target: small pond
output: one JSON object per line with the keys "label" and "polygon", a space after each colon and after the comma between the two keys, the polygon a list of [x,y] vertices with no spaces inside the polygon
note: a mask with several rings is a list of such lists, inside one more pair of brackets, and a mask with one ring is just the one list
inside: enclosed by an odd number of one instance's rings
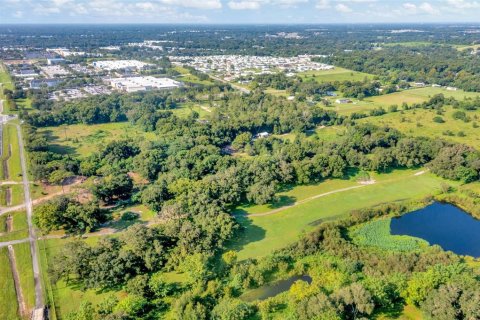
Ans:
{"label": "small pond", "polygon": [[475,219],[470,215],[456,206],[449,204],[436,202],[424,208],[408,213],[400,217],[391,219],[391,234],[396,235],[407,235],[421,238],[432,244],[440,245],[444,250],[449,250],[460,255],[467,255],[475,257],[480,257],[480,220]]}
{"label": "small pond", "polygon": [[290,288],[296,281],[301,280],[310,283],[312,282],[312,278],[306,274],[301,276],[294,276],[288,279],[275,282],[267,286],[264,286],[250,291],[244,294],[241,298],[246,301],[263,300],[277,295],[281,293],[289,290]]}

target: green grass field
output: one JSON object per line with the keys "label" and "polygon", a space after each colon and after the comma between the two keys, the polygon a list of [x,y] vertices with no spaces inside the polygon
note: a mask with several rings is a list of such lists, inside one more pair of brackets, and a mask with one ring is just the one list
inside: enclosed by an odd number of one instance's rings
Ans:
{"label": "green grass field", "polygon": [[[389,174],[371,175],[378,183],[359,188],[333,194],[306,202],[271,215],[251,217],[238,217],[239,222],[245,227],[245,231],[241,238],[229,247],[237,251],[240,259],[265,256],[272,252],[296,241],[306,232],[311,231],[315,226],[324,221],[335,219],[345,216],[351,211],[355,209],[371,207],[379,204],[404,200],[420,198],[437,193],[443,180],[429,173],[415,176],[415,170],[397,170]],[[330,191],[336,190],[338,186],[335,185]]]}
{"label": "green grass field", "polygon": [[[9,181],[22,181],[22,173],[20,161],[19,146],[18,142],[17,129],[15,126],[9,124],[4,126],[4,130],[3,146],[3,159],[7,159],[9,176]],[[8,159],[10,144],[11,146],[11,155]]]}
{"label": "green grass field", "polygon": [[[474,121],[480,126],[479,111],[464,111],[473,120],[469,122],[453,119],[452,115],[455,110],[451,107],[445,107],[446,111],[441,117],[446,122],[442,123],[435,123],[432,119],[437,116],[436,111],[432,110],[417,109],[385,114],[379,117],[370,117],[358,120],[358,123],[371,123],[380,126],[387,126],[395,128],[407,135],[412,136],[425,136],[433,138],[440,138],[449,141],[467,144],[478,149],[480,146],[480,128],[474,128]],[[461,133],[459,137],[459,132],[463,132],[464,136]],[[451,132],[447,136],[447,131]]]}
{"label": "green grass field", "polygon": [[406,90],[389,94],[365,98],[364,100],[360,101],[356,99],[351,99],[354,103],[342,104],[338,104],[334,102],[339,98],[337,97],[329,97],[328,100],[333,104],[328,108],[332,108],[340,114],[348,115],[354,112],[367,112],[372,109],[382,107],[385,109],[392,105],[396,105],[400,107],[404,102],[410,105],[427,101],[433,96],[437,94],[442,94],[446,97],[452,97],[458,100],[463,100],[466,98],[475,98],[480,96],[480,93],[470,92],[466,92],[462,90],[451,91],[443,88],[426,87],[424,88],[419,88]]}
{"label": "green grass field", "polygon": [[6,233],[1,236],[0,237],[0,242],[13,240],[17,240],[24,239],[28,237],[28,226],[26,212],[24,211],[17,211],[19,212],[15,212],[11,213],[11,214],[13,218],[13,228],[12,232]]}
{"label": "green grass field", "polygon": [[173,113],[179,117],[185,117],[189,116],[192,112],[193,111],[197,112],[199,115],[199,119],[204,119],[208,118],[211,114],[212,113],[206,110],[208,110],[212,111],[215,107],[210,107],[206,104],[190,103],[184,103],[179,105],[176,109],[170,111],[174,112]]}
{"label": "green grass field", "polygon": [[201,80],[196,76],[192,75],[189,70],[180,66],[175,66],[174,69],[181,74],[176,79],[176,80],[189,83],[206,85],[213,84],[213,82],[209,80]]}
{"label": "green grass field", "polygon": [[6,247],[2,247],[4,248],[0,248],[0,319],[13,320],[19,319],[18,312],[18,307],[14,283],[8,256],[8,252]]}
{"label": "green grass field", "polygon": [[18,271],[20,279],[20,284],[22,291],[23,296],[25,300],[26,306],[28,310],[32,310],[35,306],[35,290],[34,281],[33,268],[30,249],[30,243],[24,243],[18,244],[14,246],[15,257]]}
{"label": "green grass field", "polygon": [[[43,282],[45,290],[46,296],[52,307],[52,320],[63,319],[69,313],[78,309],[82,301],[89,301],[95,304],[99,303],[111,294],[115,294],[118,298],[126,295],[122,292],[106,291],[86,290],[82,290],[79,286],[72,282],[68,283],[62,280],[56,283],[52,283],[48,277],[47,271],[48,267],[52,265],[54,257],[68,241],[73,241],[70,239],[51,239],[47,240],[38,240],[39,250],[39,257],[42,271]],[[98,236],[85,239],[88,244],[95,244],[98,240]]]}
{"label": "green grass field", "polygon": [[86,157],[96,151],[103,146],[114,140],[141,137],[148,140],[154,139],[155,133],[146,133],[133,125],[126,122],[120,123],[113,123],[89,125],[82,124],[54,127],[48,127],[40,129],[39,132],[44,133],[49,142],[49,150],[64,154],[69,154],[82,157]]}
{"label": "green grass field", "polygon": [[320,83],[328,82],[343,81],[362,81],[366,78],[373,79],[373,75],[368,74],[338,67],[333,68],[335,69],[327,70],[319,70],[303,72],[298,74],[301,78],[307,81],[316,81]]}

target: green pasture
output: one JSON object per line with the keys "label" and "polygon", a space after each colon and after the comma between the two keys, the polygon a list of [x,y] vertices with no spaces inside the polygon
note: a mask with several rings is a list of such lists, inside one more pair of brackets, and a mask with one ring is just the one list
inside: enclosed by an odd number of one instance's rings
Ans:
{"label": "green pasture", "polygon": [[23,243],[14,245],[14,250],[16,262],[17,267],[20,279],[20,284],[22,291],[23,296],[25,300],[26,306],[28,310],[32,310],[35,306],[35,290],[33,270],[30,247],[30,242]]}
{"label": "green pasture", "polygon": [[180,66],[175,66],[173,69],[181,74],[176,78],[176,80],[189,83],[207,85],[213,84],[214,83],[210,80],[201,80],[196,76],[191,74],[189,70]]}
{"label": "green pasture", "polygon": [[4,319],[15,320],[20,319],[18,315],[18,307],[15,288],[14,284],[13,277],[8,256],[8,250],[5,246],[0,249],[0,319]]}
{"label": "green pasture", "polygon": [[191,103],[184,103],[180,105],[176,108],[172,110],[171,111],[177,116],[186,118],[187,117],[194,111],[198,113],[199,115],[199,119],[204,119],[208,118],[211,114],[215,107],[211,107],[205,104]]}
{"label": "green pasture", "polygon": [[[72,240],[68,238],[66,239],[51,239],[38,241],[39,249],[39,257],[42,270],[43,284],[44,284],[46,296],[52,307],[52,320],[64,319],[68,313],[78,310],[80,304],[84,301],[92,302],[94,305],[99,303],[111,294],[115,294],[117,297],[121,297],[125,294],[115,291],[99,291],[91,289],[84,289],[73,280],[66,282],[63,279],[54,284],[48,276],[47,270],[52,266],[54,262],[53,258],[62,248],[65,244]],[[99,237],[91,237],[84,240],[88,243],[93,245],[98,241]]]}
{"label": "green pasture", "polygon": [[348,115],[354,112],[362,112],[367,113],[371,110],[376,108],[383,107],[386,111],[390,105],[396,105],[400,108],[403,103],[407,103],[409,105],[420,103],[427,101],[436,94],[442,94],[446,97],[452,97],[458,100],[463,100],[467,98],[475,98],[480,96],[480,93],[470,92],[466,92],[462,90],[448,90],[444,88],[432,87],[426,87],[422,88],[410,89],[389,94],[370,97],[366,98],[361,101],[357,99],[349,98],[354,103],[339,104],[335,102],[337,99],[341,98],[341,94],[337,97],[328,97],[327,99],[331,102],[331,106],[326,109],[332,108],[340,114]]}
{"label": "green pasture", "polygon": [[373,78],[373,75],[342,68],[338,67],[333,68],[335,69],[327,70],[320,70],[308,71],[297,74],[302,78],[307,81],[316,81],[320,83],[328,82],[343,81],[362,81],[366,78],[370,79]]}
{"label": "green pasture", "polygon": [[49,143],[49,148],[51,151],[63,154],[70,154],[76,156],[85,157],[97,151],[110,142],[115,140],[141,137],[147,140],[153,140],[156,134],[152,132],[145,133],[139,128],[127,122],[121,122],[119,123],[110,123],[89,125],[81,124],[70,125],[54,127],[39,128],[39,132],[44,134]]}
{"label": "green pasture", "polygon": [[[322,222],[346,216],[350,212],[355,209],[366,208],[385,203],[421,198],[438,192],[441,184],[444,180],[429,173],[415,175],[416,170],[397,170],[387,174],[371,175],[377,182],[371,185],[332,194],[311,200],[270,215],[258,216],[251,216],[245,215],[237,216],[239,222],[246,230],[237,241],[229,245],[231,249],[237,250],[240,259],[265,256],[272,252],[296,241],[305,233],[313,229]],[[250,208],[252,212],[262,209]],[[338,189],[336,184],[330,191]]]}
{"label": "green pasture", "polygon": [[[440,138],[449,141],[466,144],[476,148],[480,148],[480,128],[475,128],[474,122],[480,127],[480,120],[478,111],[464,111],[471,120],[468,122],[453,119],[452,114],[457,110],[450,107],[445,107],[446,112],[442,115],[438,115],[435,110],[416,109],[403,111],[399,112],[389,113],[379,117],[370,117],[357,120],[358,123],[371,123],[380,126],[388,126],[396,129],[409,136],[425,136],[437,139]],[[439,116],[444,120],[444,123],[433,122],[433,118]]]}

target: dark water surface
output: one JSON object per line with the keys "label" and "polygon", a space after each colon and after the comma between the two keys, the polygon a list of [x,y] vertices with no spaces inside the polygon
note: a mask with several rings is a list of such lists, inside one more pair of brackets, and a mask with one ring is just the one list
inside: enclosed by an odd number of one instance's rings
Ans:
{"label": "dark water surface", "polygon": [[454,205],[436,202],[424,208],[408,213],[400,217],[391,219],[391,234],[396,235],[407,235],[421,238],[427,241],[431,244],[436,244],[440,246],[445,250],[449,250],[460,255],[469,255],[475,257],[480,257],[480,221]]}
{"label": "dark water surface", "polygon": [[243,295],[242,299],[247,301],[262,300],[275,296],[285,291],[289,290],[292,285],[297,281],[300,280],[308,282],[309,284],[312,282],[312,278],[306,274],[301,276],[294,276],[288,279],[275,282],[270,285],[258,288],[250,291]]}

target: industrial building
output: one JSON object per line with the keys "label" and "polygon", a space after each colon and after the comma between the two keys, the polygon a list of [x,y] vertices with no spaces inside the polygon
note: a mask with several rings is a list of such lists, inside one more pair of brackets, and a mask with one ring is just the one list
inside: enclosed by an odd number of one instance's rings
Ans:
{"label": "industrial building", "polygon": [[127,92],[147,91],[152,90],[169,90],[177,88],[183,85],[182,83],[168,78],[157,78],[150,76],[146,76],[142,77],[115,78],[105,80],[113,87],[113,88]]}
{"label": "industrial building", "polygon": [[91,64],[96,68],[109,71],[113,70],[128,69],[132,69],[136,70],[143,69],[150,64],[136,60],[104,60],[102,61],[96,61]]}

